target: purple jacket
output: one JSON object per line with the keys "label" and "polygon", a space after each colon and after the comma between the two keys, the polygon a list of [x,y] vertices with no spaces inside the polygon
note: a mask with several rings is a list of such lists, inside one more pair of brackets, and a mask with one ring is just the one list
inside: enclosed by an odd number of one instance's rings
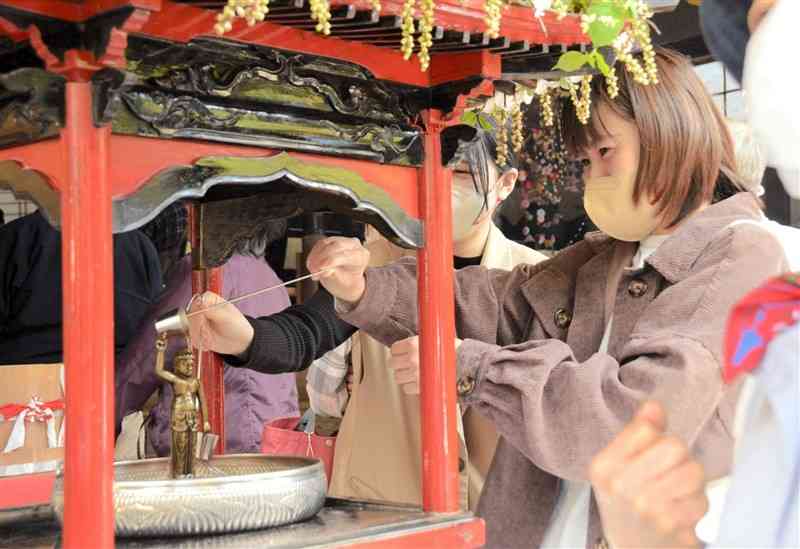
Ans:
{"label": "purple jacket", "polygon": [[[259,451],[263,423],[273,418],[299,414],[295,378],[293,374],[268,375],[245,369],[226,366],[224,376],[225,386],[226,448],[229,453]],[[157,317],[170,310],[187,304],[191,296],[191,260],[187,256],[175,269],[160,300],[145,322],[142,333],[129,345],[117,362],[116,375],[116,412],[117,430],[125,414],[139,409],[160,384],[154,373],[155,348],[155,332],[150,328]],[[279,284],[280,280],[265,261],[235,254],[223,268],[223,297],[230,298],[271,285]],[[158,455],[169,455],[169,412],[172,393],[170,385],[164,384],[158,403],[153,409],[148,429],[148,434]],[[288,307],[290,303],[286,290],[279,289],[243,301],[237,305],[244,314],[258,316],[274,314]],[[185,343],[172,337],[167,350],[166,361],[169,368],[175,353]]]}

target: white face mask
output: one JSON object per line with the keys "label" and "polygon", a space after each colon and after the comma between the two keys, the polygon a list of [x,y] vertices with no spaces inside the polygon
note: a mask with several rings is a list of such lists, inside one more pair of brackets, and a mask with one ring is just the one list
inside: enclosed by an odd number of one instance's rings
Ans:
{"label": "white face mask", "polygon": [[638,204],[633,203],[633,194],[636,178],[636,172],[630,174],[600,177],[585,177],[584,206],[587,214],[594,224],[604,233],[618,240],[633,242],[641,241],[655,231],[661,222],[657,206],[649,203],[644,197],[640,197]]}
{"label": "white face mask", "polygon": [[475,188],[467,188],[454,182],[452,190],[452,216],[453,240],[458,241],[464,239],[470,232],[481,213],[484,206],[484,197],[473,189]]}
{"label": "white face mask", "polygon": [[800,198],[800,105],[797,100],[797,93],[800,88],[800,71],[789,61],[796,46],[797,24],[800,19],[800,0],[779,0],[765,17],[749,40],[745,61],[743,83],[749,118],[749,123],[757,140],[767,155],[768,164],[776,168],[788,194],[795,198]]}

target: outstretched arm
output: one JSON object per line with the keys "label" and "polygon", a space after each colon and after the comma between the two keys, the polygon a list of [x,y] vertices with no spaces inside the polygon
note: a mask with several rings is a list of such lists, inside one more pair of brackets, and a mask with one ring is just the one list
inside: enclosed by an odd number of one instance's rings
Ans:
{"label": "outstretched arm", "polygon": [[[199,342],[202,347],[220,353],[226,363],[234,367],[242,367],[265,373],[274,374],[299,371],[308,368],[313,361],[346,341],[357,329],[339,318],[334,308],[333,296],[325,290],[320,290],[305,303],[290,307],[270,316],[256,318],[246,317],[233,305],[218,306],[203,314],[193,316],[190,320],[193,341]],[[195,312],[220,302],[222,298],[214,294],[205,293],[202,300],[196,300],[190,312]]]}
{"label": "outstretched arm", "polygon": [[158,377],[166,381],[174,384],[178,381],[178,377],[164,369],[165,361],[165,352],[167,344],[166,340],[167,336],[163,334],[156,340],[156,351],[157,349],[155,372]]}

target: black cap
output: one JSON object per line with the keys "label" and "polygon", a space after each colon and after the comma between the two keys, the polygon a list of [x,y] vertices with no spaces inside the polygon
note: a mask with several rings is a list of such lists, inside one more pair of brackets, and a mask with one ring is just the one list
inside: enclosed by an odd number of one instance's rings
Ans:
{"label": "black cap", "polygon": [[750,34],[747,24],[747,15],[753,0],[704,0],[700,7],[701,26],[706,44],[713,56],[723,64],[741,84],[746,49]]}

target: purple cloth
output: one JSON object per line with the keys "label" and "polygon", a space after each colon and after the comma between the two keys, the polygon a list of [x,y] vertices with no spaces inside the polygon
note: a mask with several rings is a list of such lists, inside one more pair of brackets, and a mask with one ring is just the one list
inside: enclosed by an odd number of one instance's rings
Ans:
{"label": "purple cloth", "polygon": [[[226,452],[259,452],[263,424],[272,418],[299,414],[295,378],[293,374],[268,375],[245,369],[226,366],[224,374],[225,388]],[[163,296],[146,321],[143,331],[128,347],[118,361],[116,372],[116,410],[117,430],[124,415],[141,408],[145,401],[160,384],[154,372],[155,348],[155,331],[151,329],[156,318],[170,310],[187,304],[191,296],[191,263],[188,257],[182,260],[169,280]],[[266,262],[255,258],[235,255],[223,268],[223,297],[230,298],[281,282]],[[158,403],[151,412],[148,434],[158,455],[169,455],[169,414],[172,392],[169,384],[164,384]],[[284,289],[278,289],[240,302],[237,306],[245,315],[264,316],[276,313],[290,306],[288,295]],[[173,355],[186,343],[172,337],[166,350],[167,367],[171,368]]]}

